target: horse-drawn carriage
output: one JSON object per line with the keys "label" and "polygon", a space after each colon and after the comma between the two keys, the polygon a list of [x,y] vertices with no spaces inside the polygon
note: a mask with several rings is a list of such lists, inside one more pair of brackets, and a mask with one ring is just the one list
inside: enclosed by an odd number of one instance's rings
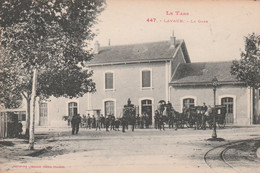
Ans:
{"label": "horse-drawn carriage", "polygon": [[207,121],[210,126],[213,127],[213,119],[215,115],[215,120],[217,125],[218,125],[219,128],[224,128],[226,123],[225,119],[226,113],[226,107],[222,105],[216,105],[216,106],[212,108],[212,113],[210,115],[209,121]]}
{"label": "horse-drawn carriage", "polygon": [[185,123],[187,127],[195,127],[195,129],[206,129],[206,127],[209,127],[210,129],[213,127],[213,123],[214,117],[215,115],[215,119],[216,123],[219,127],[219,128],[223,128],[225,127],[225,123],[226,107],[222,105],[217,105],[214,107],[210,107],[206,109],[202,106],[198,106],[190,107],[183,111],[184,123]]}
{"label": "horse-drawn carriage", "polygon": [[221,105],[216,105],[215,107],[211,108],[212,107],[206,108],[202,106],[192,106],[183,109],[183,112],[176,112],[171,105],[164,103],[165,104],[160,104],[159,108],[157,109],[155,113],[155,117],[161,117],[161,122],[160,122],[162,125],[167,124],[169,125],[169,128],[175,126],[175,128],[183,128],[185,124],[188,128],[193,127],[196,129],[206,129],[206,127],[212,128],[213,127],[213,123],[214,117],[215,115],[216,124],[220,127],[218,128],[223,128],[225,127],[225,123],[226,107]]}

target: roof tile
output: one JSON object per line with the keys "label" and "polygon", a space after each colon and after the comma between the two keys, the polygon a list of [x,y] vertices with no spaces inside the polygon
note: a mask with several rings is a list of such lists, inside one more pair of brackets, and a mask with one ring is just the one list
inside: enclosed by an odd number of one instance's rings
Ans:
{"label": "roof tile", "polygon": [[101,47],[99,53],[95,55],[93,59],[87,63],[89,65],[103,64],[110,63],[117,63],[124,62],[122,63],[141,61],[158,60],[171,59],[173,56],[177,48],[183,40],[178,40],[177,39],[175,48],[171,47],[171,45],[169,41],[163,41],[159,42],[147,43],[129,45],[113,46]]}
{"label": "roof tile", "polygon": [[194,63],[180,64],[176,72],[171,81],[172,84],[176,84],[201,83],[207,83],[211,82],[214,76],[216,76],[219,82],[237,82],[236,76],[230,74],[232,62],[201,62],[199,63]]}

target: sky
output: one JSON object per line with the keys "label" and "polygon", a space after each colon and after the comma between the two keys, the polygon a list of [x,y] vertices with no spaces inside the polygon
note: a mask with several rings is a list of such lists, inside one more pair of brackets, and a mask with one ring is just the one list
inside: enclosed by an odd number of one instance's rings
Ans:
{"label": "sky", "polygon": [[234,1],[198,0],[194,1],[160,0],[107,0],[107,7],[99,17],[100,22],[95,29],[98,34],[94,41],[98,41],[103,46],[107,46],[110,39],[110,46],[117,45],[121,45],[162,41],[169,40],[173,32],[177,39],[184,39],[190,56],[191,62],[220,61],[227,61],[241,58],[240,54],[244,47],[244,37],[253,32],[260,34],[260,1],[244,1],[240,0]]}

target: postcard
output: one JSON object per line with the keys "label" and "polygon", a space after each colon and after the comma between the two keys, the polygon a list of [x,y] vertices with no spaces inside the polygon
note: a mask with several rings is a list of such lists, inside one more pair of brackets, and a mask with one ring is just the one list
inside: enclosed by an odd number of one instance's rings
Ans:
{"label": "postcard", "polygon": [[[260,1],[232,0],[228,1],[216,0],[109,0],[98,8],[105,8],[100,11],[93,6],[98,6],[100,1],[89,0],[88,7],[84,12],[97,18],[97,22],[89,24],[87,29],[81,28],[75,11],[75,15],[64,6],[61,11],[54,11],[58,21],[51,23],[49,41],[43,41],[36,45],[37,49],[45,46],[47,52],[53,44],[65,43],[55,47],[56,54],[43,52],[43,55],[61,58],[60,62],[73,61],[82,55],[75,50],[81,50],[79,38],[80,32],[69,32],[76,28],[89,31],[86,37],[87,46],[85,50],[93,56],[79,66],[68,72],[60,70],[58,65],[47,75],[42,75],[49,70],[38,68],[38,86],[48,98],[36,97],[35,105],[24,94],[22,105],[17,109],[2,109],[0,122],[1,126],[1,145],[0,168],[1,172],[82,172],[97,173],[106,172],[110,173],[195,172],[259,172],[260,163],[260,89],[253,86],[259,86],[257,74],[250,82],[238,78],[232,71],[235,67],[235,62],[240,62],[249,52],[246,46],[249,41],[255,52],[250,57],[255,57],[255,61],[242,61],[246,64],[244,70],[240,68],[239,74],[259,72],[260,10]],[[25,136],[28,116],[28,110],[31,111],[31,122],[34,126],[33,150],[28,149],[28,140]],[[66,21],[70,13],[71,17],[70,25],[58,27],[60,21]],[[27,25],[18,21],[12,26],[22,29]],[[14,50],[24,52],[31,49],[21,46]],[[12,51],[6,51],[2,49],[3,55],[12,57]],[[54,9],[59,9],[52,0],[49,5]],[[87,68],[88,76],[82,80],[83,72]],[[92,9],[99,11],[97,16],[93,13]],[[248,70],[248,63],[253,70]],[[29,110],[27,104],[33,105]],[[61,51],[66,48],[71,51]],[[72,1],[76,5],[78,0]],[[46,93],[48,86],[52,86]],[[87,21],[82,19],[82,24]],[[4,34],[2,38],[8,38]],[[27,41],[27,37],[22,37]]]}

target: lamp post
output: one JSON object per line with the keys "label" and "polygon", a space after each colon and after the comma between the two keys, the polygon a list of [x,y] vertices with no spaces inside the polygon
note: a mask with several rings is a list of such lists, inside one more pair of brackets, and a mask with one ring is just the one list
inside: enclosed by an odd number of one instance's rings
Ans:
{"label": "lamp post", "polygon": [[[214,97],[214,109],[216,105],[216,88],[218,84],[218,80],[215,75],[214,78],[212,80],[213,89]],[[215,139],[217,138],[216,127],[216,113],[214,110],[213,115],[214,113],[213,118],[213,129],[212,138]]]}

